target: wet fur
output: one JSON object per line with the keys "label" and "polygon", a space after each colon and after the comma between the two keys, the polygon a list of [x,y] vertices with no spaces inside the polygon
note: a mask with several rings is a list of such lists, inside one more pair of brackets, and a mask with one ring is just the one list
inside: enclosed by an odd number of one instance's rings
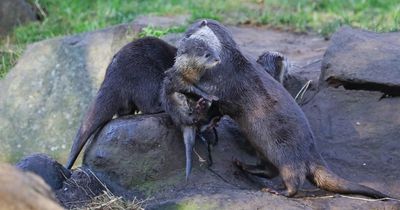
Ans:
{"label": "wet fur", "polygon": [[[296,194],[306,178],[321,188],[329,191],[346,194],[360,194],[375,198],[383,198],[388,196],[371,188],[345,180],[332,172],[326,164],[315,146],[315,139],[307,119],[302,110],[281,84],[276,81],[258,65],[253,61],[245,58],[237,46],[228,30],[216,21],[208,20],[208,25],[221,42],[221,63],[212,70],[208,70],[197,85],[209,93],[219,97],[219,102],[222,113],[228,115],[238,123],[247,139],[256,150],[262,160],[269,163],[268,170],[276,173],[269,173],[275,176],[279,174],[287,189],[282,194],[290,197]],[[199,21],[190,27],[185,34],[186,39],[197,32],[199,26]]]}

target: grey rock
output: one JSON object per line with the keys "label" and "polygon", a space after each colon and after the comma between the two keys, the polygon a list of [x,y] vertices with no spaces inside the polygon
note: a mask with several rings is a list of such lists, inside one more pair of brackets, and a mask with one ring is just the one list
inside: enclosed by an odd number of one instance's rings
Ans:
{"label": "grey rock", "polygon": [[400,95],[400,32],[382,33],[378,33],[356,29],[348,27],[341,27],[332,37],[331,43],[324,56],[323,61],[321,77],[321,82],[337,86],[343,85],[345,88],[352,89],[377,90],[392,95]]}
{"label": "grey rock", "polygon": [[0,0],[0,35],[5,35],[9,33],[14,27],[27,22],[36,20],[38,19],[34,9],[33,8],[27,1],[23,0]]}
{"label": "grey rock", "polygon": [[71,176],[71,172],[65,168],[60,164],[50,157],[44,154],[34,154],[24,158],[16,164],[16,167],[24,171],[29,171],[34,173],[39,176],[54,190],[60,189],[62,186],[64,181]]}
{"label": "grey rock", "polygon": [[400,159],[400,145],[397,143],[400,135],[400,113],[396,111],[400,105],[400,98],[397,97],[380,99],[382,93],[375,91],[351,90],[329,87],[321,89],[310,102],[302,107],[310,123],[316,137],[317,146],[325,159],[334,172],[353,181],[361,183],[372,187],[395,197],[399,197],[400,193],[400,181],[398,178],[400,175],[400,170],[398,166]]}

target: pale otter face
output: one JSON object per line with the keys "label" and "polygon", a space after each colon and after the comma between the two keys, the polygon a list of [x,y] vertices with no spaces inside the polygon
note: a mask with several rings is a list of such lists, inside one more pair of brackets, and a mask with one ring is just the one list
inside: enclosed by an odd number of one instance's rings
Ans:
{"label": "pale otter face", "polygon": [[220,63],[220,59],[218,55],[205,41],[198,39],[191,39],[193,38],[182,41],[178,49],[176,60],[176,64],[180,66],[184,66],[190,68],[201,68],[210,69]]}
{"label": "pale otter face", "polygon": [[203,20],[196,23],[186,31],[184,37],[182,41],[186,40],[190,38],[203,40],[205,42],[214,49],[217,54],[221,53],[222,45],[220,41],[216,35],[213,31],[208,25],[208,21],[207,20]]}

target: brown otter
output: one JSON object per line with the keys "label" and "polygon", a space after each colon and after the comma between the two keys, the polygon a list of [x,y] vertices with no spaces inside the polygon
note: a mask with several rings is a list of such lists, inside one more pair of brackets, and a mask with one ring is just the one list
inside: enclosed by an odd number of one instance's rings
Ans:
{"label": "brown otter", "polygon": [[[191,170],[192,152],[197,132],[202,130],[202,125],[206,124],[210,121],[214,121],[206,114],[210,104],[202,103],[206,109],[196,110],[196,113],[193,109],[195,108],[193,103],[188,102],[188,98],[184,94],[194,94],[210,102],[218,100],[218,98],[207,94],[195,85],[200,79],[206,70],[210,69],[220,62],[219,58],[216,54],[213,49],[208,46],[209,45],[202,40],[198,39],[183,40],[178,48],[176,59],[174,66],[166,72],[166,76],[163,83],[161,91],[161,100],[165,111],[169,113],[175,124],[181,128],[184,138],[186,154],[186,178],[187,180]],[[219,117],[219,115],[214,117]]]}
{"label": "brown otter", "polygon": [[294,196],[306,178],[319,187],[329,191],[346,194],[359,194],[376,198],[384,198],[388,196],[378,191],[363,185],[351,182],[336,175],[328,167],[315,146],[315,139],[307,119],[302,110],[281,84],[276,81],[251,60],[247,59],[239,49],[228,30],[217,21],[207,20],[207,26],[202,26],[203,20],[195,23],[184,33],[187,39],[193,38],[207,40],[220,54],[221,64],[214,67],[215,69],[206,72],[196,85],[208,93],[219,97],[219,102],[222,113],[228,115],[238,123],[250,143],[254,147],[264,164],[265,169],[263,175],[270,178],[279,175],[287,188],[279,193],[289,197]]}

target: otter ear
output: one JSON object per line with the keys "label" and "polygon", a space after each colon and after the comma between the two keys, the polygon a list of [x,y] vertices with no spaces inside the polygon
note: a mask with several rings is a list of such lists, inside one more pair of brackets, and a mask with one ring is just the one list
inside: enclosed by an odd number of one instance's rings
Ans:
{"label": "otter ear", "polygon": [[200,24],[200,28],[201,27],[207,26],[207,20],[202,20]]}

